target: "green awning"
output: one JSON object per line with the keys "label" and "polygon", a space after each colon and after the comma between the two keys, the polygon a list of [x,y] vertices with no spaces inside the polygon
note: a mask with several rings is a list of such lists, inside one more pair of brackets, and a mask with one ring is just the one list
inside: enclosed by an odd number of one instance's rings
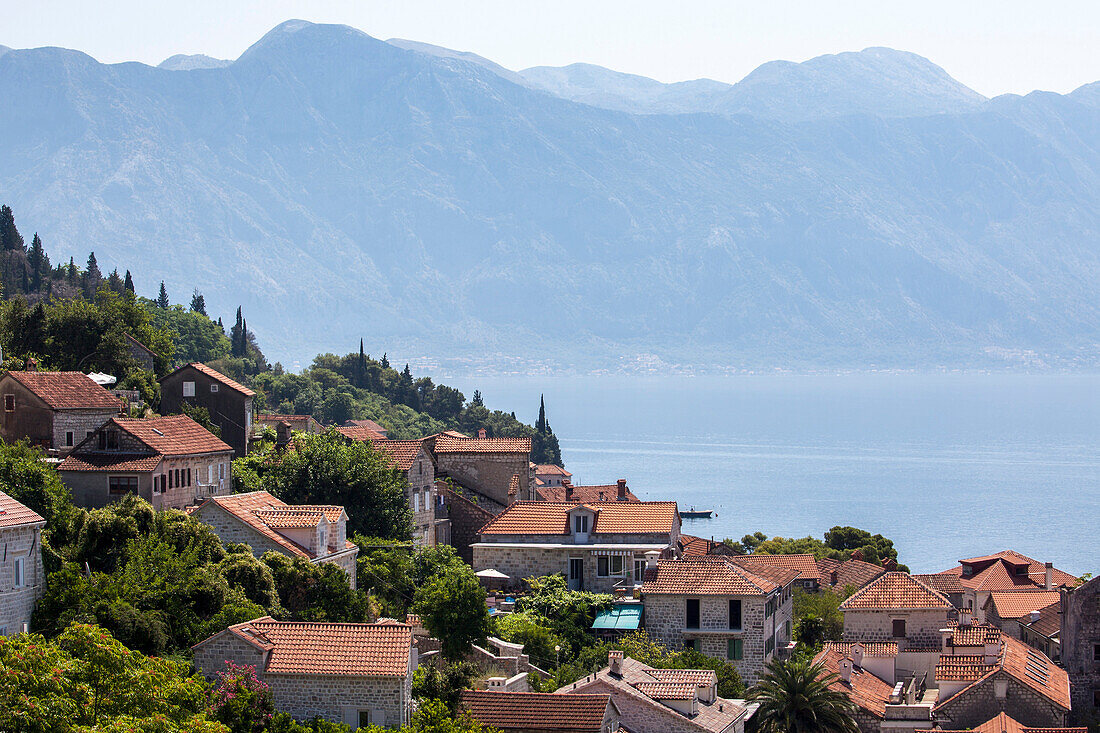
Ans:
{"label": "green awning", "polygon": [[598,630],[633,631],[639,628],[642,612],[642,604],[616,605],[611,609],[600,612],[592,625],[591,629]]}

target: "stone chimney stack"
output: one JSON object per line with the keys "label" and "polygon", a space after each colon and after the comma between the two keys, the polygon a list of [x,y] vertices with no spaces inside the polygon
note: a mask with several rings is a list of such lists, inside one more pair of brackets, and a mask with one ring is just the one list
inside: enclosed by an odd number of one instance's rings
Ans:
{"label": "stone chimney stack", "polygon": [[476,436],[480,439],[483,439],[487,438],[487,431],[483,428],[482,428],[478,430],[478,436]]}
{"label": "stone chimney stack", "polygon": [[651,550],[645,553],[646,563],[647,570],[656,568],[658,559],[661,553],[655,550]]}
{"label": "stone chimney stack", "polygon": [[891,558],[883,558],[882,563],[883,568],[888,572],[897,571],[897,562]]}
{"label": "stone chimney stack", "polygon": [[1049,591],[1053,589],[1052,574],[1053,566],[1053,562],[1046,562],[1045,566],[1044,589]]}
{"label": "stone chimney stack", "polygon": [[627,484],[626,479],[618,479],[617,484],[617,501],[627,501]]}
{"label": "stone chimney stack", "polygon": [[851,659],[846,658],[841,660],[839,665],[840,679],[845,683],[850,684],[853,664]]}
{"label": "stone chimney stack", "polygon": [[282,450],[286,448],[290,441],[291,437],[291,427],[289,423],[285,421],[280,421],[276,426],[276,448]]}
{"label": "stone chimney stack", "polygon": [[1030,623],[1033,623],[1039,620],[1040,616],[1040,611],[1034,610],[1029,613]]}
{"label": "stone chimney stack", "polygon": [[28,357],[25,361],[24,367],[25,371],[33,372],[37,371],[38,363],[33,357]]}
{"label": "stone chimney stack", "polygon": [[851,658],[855,666],[862,668],[862,664],[864,655],[864,648],[861,643],[857,643],[852,647],[851,654]]}
{"label": "stone chimney stack", "polygon": [[564,484],[565,492],[565,497],[566,501],[570,501],[573,499],[574,491],[574,487],[570,484]]}
{"label": "stone chimney stack", "polygon": [[967,627],[971,626],[972,620],[972,613],[971,609],[966,608],[959,610],[959,616],[958,627]]}
{"label": "stone chimney stack", "polygon": [[622,672],[623,652],[620,650],[610,650],[608,654],[609,672],[615,676],[621,676]]}

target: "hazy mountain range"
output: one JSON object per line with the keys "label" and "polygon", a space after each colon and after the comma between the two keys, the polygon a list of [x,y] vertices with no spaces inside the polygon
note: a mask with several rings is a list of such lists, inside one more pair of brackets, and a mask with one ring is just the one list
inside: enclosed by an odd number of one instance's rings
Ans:
{"label": "hazy mountain range", "polygon": [[60,48],[0,51],[0,200],[14,206],[20,227],[39,230],[50,252],[83,260],[93,248],[102,267],[128,267],[149,296],[163,277],[174,301],[186,303],[197,287],[213,312],[230,316],[239,303],[267,351],[286,362],[324,350],[351,351],[364,337],[370,351],[504,367],[519,359],[586,368],[638,363],[639,352],[677,363],[716,366],[1096,365],[1100,351],[1100,83],[1063,95],[1044,93],[986,99],[920,56],[882,48],[762,66],[736,85],[706,80],[668,84],[588,65],[509,71],[479,56],[406,41],[379,41],[351,28],[290,21],[274,29],[234,61],[178,55],[156,68],[137,63],[105,65],[80,52]]}

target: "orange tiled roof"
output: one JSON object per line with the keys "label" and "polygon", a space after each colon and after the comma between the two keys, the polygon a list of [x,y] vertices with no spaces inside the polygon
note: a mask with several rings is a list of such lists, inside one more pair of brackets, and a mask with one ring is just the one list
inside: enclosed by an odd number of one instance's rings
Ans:
{"label": "orange tiled roof", "polygon": [[226,386],[248,397],[256,395],[253,391],[241,384],[233,380],[201,362],[193,362],[177,368],[173,374],[185,368],[190,367],[217,381]]}
{"label": "orange tiled roof", "polygon": [[856,642],[826,641],[823,647],[833,649],[843,656],[850,656],[853,648],[858,644],[862,645],[864,649],[864,655],[868,657],[892,657],[897,656],[899,650],[897,642]]}
{"label": "orange tiled roof", "polygon": [[[248,642],[271,652],[263,674],[300,674],[349,677],[407,677],[412,646],[412,628],[404,624],[378,624],[276,621],[269,616],[229,627],[228,631]],[[196,646],[207,643],[209,639]]]}
{"label": "orange tiled roof", "polygon": [[675,502],[618,502],[588,503],[519,501],[512,504],[482,527],[479,534],[517,535],[530,534],[569,534],[569,512],[576,507],[584,506],[596,512],[591,534],[645,534],[652,533],[671,534],[678,516]]}
{"label": "orange tiled roof", "polygon": [[[961,584],[967,588],[980,591],[1008,590],[1024,587],[1042,587],[1045,582],[1045,564],[1011,550],[1007,550],[990,555],[960,560],[960,565],[945,571],[941,574],[957,576]],[[1071,585],[1076,582],[1075,576],[1060,570],[1052,568],[1052,579],[1054,586]],[[1023,575],[1015,573],[1016,568],[1027,566]],[[964,573],[965,566],[974,570],[970,576]]]}
{"label": "orange tiled roof", "polygon": [[[780,584],[769,578],[733,563],[734,558],[723,556],[706,556],[699,558],[659,561],[656,569],[647,569],[642,587],[642,594],[705,595],[762,595],[776,590]],[[788,583],[796,576],[793,570],[777,569],[786,575]]]}
{"label": "orange tiled roof", "polygon": [[681,533],[679,539],[682,549],[682,558],[687,558],[702,557],[708,555],[715,543],[710,540],[704,538],[683,534]]}
{"label": "orange tiled roof", "polygon": [[659,682],[672,683],[688,683],[698,686],[706,686],[717,684],[717,674],[712,670],[668,669],[651,669],[648,674]]}
{"label": "orange tiled roof", "polygon": [[506,437],[496,438],[478,438],[456,437],[448,433],[441,433],[435,438],[434,452],[439,453],[530,453],[532,446],[532,439],[527,437],[515,438]]}
{"label": "orange tiled roof", "polygon": [[1020,623],[1027,628],[1041,634],[1049,639],[1060,634],[1061,626],[1061,603],[1057,601],[1039,609],[1039,619],[1032,622],[1029,617],[1019,619]]}
{"label": "orange tiled roof", "polygon": [[[279,533],[276,529],[317,525],[322,513],[330,523],[337,522],[344,513],[344,507],[331,505],[289,505],[264,490],[245,493],[210,497],[207,503],[221,508],[265,537],[281,546],[291,554],[309,558],[316,557],[308,549]],[[295,524],[297,512],[310,518],[300,520],[305,523]],[[201,510],[206,504],[188,510],[192,515]],[[345,550],[355,547],[354,543],[345,540]]]}
{"label": "orange tiled roof", "polygon": [[353,426],[339,426],[335,428],[337,432],[350,439],[363,442],[368,442],[378,440],[384,440],[385,436],[380,432],[370,427],[357,425]]}
{"label": "orange tiled roof", "polygon": [[1037,611],[1059,601],[1061,596],[1058,591],[1036,590],[1000,591],[991,591],[988,603],[992,605],[1000,617],[1004,619],[1017,619],[1027,616],[1033,611]]}
{"label": "orange tiled roof", "polygon": [[519,473],[516,473],[511,476],[509,483],[508,494],[510,496],[518,496],[521,485],[521,478]]}
{"label": "orange tiled roof", "polygon": [[[618,484],[598,485],[573,486],[570,501],[581,502],[585,503],[617,500]],[[538,498],[543,501],[566,501],[566,486],[542,486],[537,489]],[[640,501],[628,488],[626,494],[627,501]]]}
{"label": "orange tiled roof", "polygon": [[796,579],[820,581],[820,572],[813,554],[776,555],[755,555],[734,556],[734,561],[743,566],[753,570],[760,567],[778,567],[792,570],[797,573]]}
{"label": "orange tiled roof", "polygon": [[959,625],[957,621],[950,621],[947,628],[952,628],[951,645],[957,647],[983,647],[987,644],[996,644],[1000,642],[1001,631],[990,624],[977,624]]}
{"label": "orange tiled roof", "polygon": [[893,686],[861,668],[853,666],[849,683],[839,679],[841,661],[848,657],[834,648],[826,647],[813,659],[814,663],[822,663],[827,673],[837,675],[829,685],[829,689],[847,695],[853,704],[875,717],[881,719],[885,718],[885,709],[893,690]]}
{"label": "orange tiled roof", "polygon": [[611,696],[607,694],[582,694],[556,695],[551,693],[505,692],[466,690],[460,696],[460,708],[483,725],[493,728],[511,730],[526,730],[539,729],[599,733]]}
{"label": "orange tiled roof", "polygon": [[411,469],[423,447],[422,440],[393,440],[382,438],[374,438],[369,440],[374,448],[388,455],[392,458],[395,468],[402,471],[407,471]]}
{"label": "orange tiled roof", "polygon": [[639,682],[633,685],[638,691],[656,700],[693,700],[696,695],[697,684],[689,683],[667,682]]}
{"label": "orange tiled roof", "polygon": [[570,472],[566,471],[563,467],[551,464],[540,464],[535,466],[535,472],[538,474],[548,475],[573,476]]}
{"label": "orange tiled roof", "polygon": [[355,420],[350,420],[345,423],[345,426],[365,427],[377,432],[384,436],[387,431],[385,427],[374,421],[369,419],[357,419]]}
{"label": "orange tiled roof", "polygon": [[310,415],[289,415],[273,413],[257,413],[255,420],[258,423],[271,423],[286,422],[290,424],[301,423],[307,423],[314,418]]}
{"label": "orange tiled roof", "polygon": [[[1024,726],[1003,712],[995,717],[967,731],[966,733],[1087,733],[1087,727],[1073,728],[1037,728]],[[962,731],[936,730],[918,730],[917,733],[963,733]]]}
{"label": "orange tiled roof", "polygon": [[[986,668],[984,673],[971,681],[969,685],[948,698],[938,701],[936,710],[952,703],[977,684],[1000,671],[1004,672],[1066,711],[1070,709],[1070,687],[1067,673],[1056,665],[1042,653],[1018,640],[1006,635],[1000,635],[1000,653],[995,664]],[[941,665],[946,658],[941,654]],[[961,677],[965,681],[970,681],[969,677]],[[937,665],[937,676],[940,671]]]}
{"label": "orange tiled roof", "polygon": [[952,608],[949,602],[943,595],[904,572],[896,571],[886,573],[861,589],[851,596],[840,605],[841,610],[918,609],[942,609],[946,611]]}
{"label": "orange tiled roof", "polygon": [[164,457],[158,454],[112,453],[94,453],[82,454],[70,453],[58,466],[58,471],[104,471],[120,473],[140,473],[154,471]]}
{"label": "orange tiled roof", "polygon": [[913,576],[930,587],[945,595],[950,594],[960,594],[966,592],[966,587],[960,581],[958,576],[948,573],[935,573],[931,574],[914,574]]}
{"label": "orange tiled roof", "polygon": [[54,410],[82,409],[117,410],[123,405],[119,399],[81,372],[10,371],[5,373],[33,393]]}
{"label": "orange tiled roof", "polygon": [[29,508],[2,491],[0,491],[0,528],[8,528],[28,524],[44,523],[45,519]]}
{"label": "orange tiled roof", "polygon": [[138,419],[126,418],[116,418],[112,420],[120,429],[128,433],[150,447],[154,451],[165,456],[189,455],[232,451],[231,447],[190,418],[184,415],[171,415],[169,416]]}
{"label": "orange tiled roof", "polygon": [[983,654],[973,655],[953,655],[941,654],[935,669],[935,680],[940,681],[963,681],[972,682],[982,677],[995,669],[996,664],[986,664]]}
{"label": "orange tiled roof", "polygon": [[836,572],[836,583],[830,583],[833,587],[843,589],[850,586],[857,590],[865,586],[885,573],[885,569],[880,566],[854,559],[849,559],[842,562],[837,563],[836,567],[830,572],[828,580],[832,582],[832,572]]}

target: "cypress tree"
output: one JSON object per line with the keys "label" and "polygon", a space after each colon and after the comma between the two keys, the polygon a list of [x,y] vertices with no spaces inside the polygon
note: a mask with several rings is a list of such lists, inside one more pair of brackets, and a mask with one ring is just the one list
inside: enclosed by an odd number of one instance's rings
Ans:
{"label": "cypress tree", "polygon": [[74,285],[78,282],[78,270],[74,263],[74,259],[70,256],[70,261],[67,267],[67,271],[66,276],[69,282]]}
{"label": "cypress tree", "polygon": [[390,369],[390,364],[386,353],[384,353],[381,362],[381,367],[384,369]]}
{"label": "cypress tree", "polygon": [[207,315],[204,296],[196,290],[194,291],[190,306],[190,310],[198,313],[206,317]]}
{"label": "cypress tree", "polygon": [[36,292],[40,290],[42,282],[42,277],[44,273],[48,274],[50,270],[48,258],[46,255],[39,235],[35,233],[32,239],[32,244],[27,256],[28,264],[31,270],[31,288]]}
{"label": "cypress tree", "polygon": [[240,357],[244,355],[244,336],[243,338],[244,322],[241,308],[239,305],[236,314],[236,322],[230,331],[231,349],[231,354],[235,357]]}
{"label": "cypress tree", "polygon": [[157,307],[166,310],[170,307],[170,303],[164,282],[162,280],[161,282],[158,296],[155,302]]}
{"label": "cypress tree", "polygon": [[134,294],[135,289],[131,274],[129,270],[126,270],[124,281],[124,289]]}
{"label": "cypress tree", "polygon": [[545,434],[547,432],[546,427],[547,429],[544,399],[544,395],[540,395],[540,405],[538,418],[536,424],[536,431],[541,434]]}
{"label": "cypress tree", "polygon": [[359,355],[357,365],[357,386],[361,388],[364,387],[366,375],[366,358],[364,352],[364,345],[363,340],[361,337]]}
{"label": "cypress tree", "polygon": [[25,243],[16,226],[12,209],[7,205],[3,205],[0,209],[0,250],[5,251],[11,251],[16,250],[25,252]]}
{"label": "cypress tree", "polygon": [[83,289],[85,296],[90,298],[94,296],[102,280],[102,275],[100,271],[93,251],[90,253],[86,269],[83,276]]}

